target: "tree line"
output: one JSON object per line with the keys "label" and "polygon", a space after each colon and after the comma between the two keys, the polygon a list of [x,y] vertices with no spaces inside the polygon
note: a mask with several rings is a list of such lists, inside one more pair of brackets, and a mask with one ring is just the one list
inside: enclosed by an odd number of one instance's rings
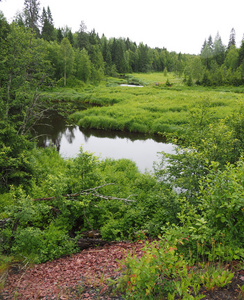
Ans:
{"label": "tree line", "polygon": [[202,46],[200,55],[192,58],[185,70],[185,75],[187,79],[188,85],[193,84],[192,78],[197,84],[201,84],[205,86],[214,86],[229,85],[238,86],[244,84],[244,39],[242,39],[240,48],[237,47],[236,42],[236,35],[235,30],[236,29],[232,28],[230,34],[229,41],[227,46],[224,45],[220,36],[218,32],[213,40],[211,34],[204,42]]}
{"label": "tree line", "polygon": [[230,34],[228,46],[224,45],[218,32],[214,40],[211,35],[203,44],[200,55],[194,55],[170,52],[165,48],[151,48],[146,44],[140,43],[139,45],[127,38],[112,38],[108,39],[105,35],[99,36],[95,29],[88,32],[85,22],[81,20],[79,30],[73,33],[69,27],[59,28],[55,28],[53,19],[50,7],[40,9],[40,3],[36,0],[25,0],[22,13],[17,14],[13,23],[9,25],[3,15],[1,15],[1,31],[2,39],[6,38],[9,32],[16,26],[26,30],[29,29],[37,43],[43,45],[45,58],[49,62],[51,78],[60,84],[67,85],[67,81],[75,84],[76,80],[80,80],[84,82],[92,81],[95,82],[100,81],[104,75],[114,76],[120,73],[162,71],[166,70],[170,72],[175,72],[177,76],[182,77],[188,85],[199,84],[206,86],[227,85],[233,85],[237,86],[243,84],[244,80],[244,43],[243,39],[240,48],[236,47],[235,35],[235,31],[233,27]]}
{"label": "tree line", "polygon": [[[105,75],[115,75],[119,73],[159,71],[166,69],[169,71],[174,71],[182,74],[188,56],[183,54],[178,54],[175,52],[170,52],[165,48],[157,48],[153,49],[142,43],[138,45],[128,38],[106,38],[103,34],[101,38],[94,29],[88,32],[84,21],[81,21],[78,32],[72,33],[71,29],[67,26],[63,28],[55,28],[50,7],[44,8],[40,14],[40,3],[36,0],[25,0],[23,12],[17,14],[13,23],[17,26],[26,29],[28,28],[40,45],[41,42],[45,47],[45,54],[52,67],[52,78],[57,81],[64,77],[69,78],[74,77],[79,80],[87,82],[88,80],[99,81]],[[8,25],[2,13],[1,20],[4,26],[1,29],[3,38],[7,38],[7,33],[4,29],[13,30],[13,24]],[[64,79],[64,86],[67,82]]]}

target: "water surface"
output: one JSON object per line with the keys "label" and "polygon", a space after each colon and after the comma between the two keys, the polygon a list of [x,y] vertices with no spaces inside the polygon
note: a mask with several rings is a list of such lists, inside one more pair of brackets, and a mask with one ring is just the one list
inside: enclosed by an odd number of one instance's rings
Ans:
{"label": "water surface", "polygon": [[63,118],[57,115],[52,115],[50,118],[45,120],[46,125],[36,127],[37,135],[39,135],[39,146],[55,145],[61,156],[67,158],[76,157],[82,147],[84,151],[88,151],[93,153],[103,159],[106,158],[118,159],[123,158],[129,159],[135,162],[141,172],[149,171],[153,171],[153,163],[158,160],[158,152],[163,151],[167,153],[174,153],[174,145],[167,143],[160,137],[148,137],[142,134],[121,133],[114,131],[92,130],[86,130],[82,129],[77,126],[68,126]]}

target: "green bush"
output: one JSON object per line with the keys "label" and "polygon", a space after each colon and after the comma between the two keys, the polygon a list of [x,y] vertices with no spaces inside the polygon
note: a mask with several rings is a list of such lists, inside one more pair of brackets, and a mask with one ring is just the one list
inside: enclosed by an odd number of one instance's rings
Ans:
{"label": "green bush", "polygon": [[218,169],[218,165],[214,165],[211,170],[206,179],[202,181],[200,188],[201,192],[200,201],[200,207],[204,212],[204,216],[212,230],[221,231],[225,236],[225,240],[240,247],[244,246],[244,233],[243,229],[244,211],[244,163],[242,158],[236,165],[228,164],[223,171]]}
{"label": "green bush", "polygon": [[177,253],[177,249],[174,244],[171,245],[165,241],[159,242],[155,242],[150,245],[148,243],[142,250],[143,254],[141,258],[138,258],[135,254],[131,255],[128,254],[126,259],[120,263],[122,266],[126,266],[126,270],[123,272],[123,276],[113,282],[118,290],[125,292],[125,299],[165,299],[168,295],[168,299],[175,299],[175,295],[182,297],[185,299],[199,299],[203,298],[203,295],[199,295],[200,284],[193,272],[188,272],[187,264],[183,257]]}
{"label": "green bush", "polygon": [[43,231],[38,228],[30,227],[19,229],[16,231],[14,242],[11,248],[11,252],[14,256],[20,254],[24,256],[31,257],[35,263],[38,263],[52,260],[59,257],[71,254],[77,251],[77,249],[74,241],[71,240],[65,232],[59,229],[51,223],[47,229]]}

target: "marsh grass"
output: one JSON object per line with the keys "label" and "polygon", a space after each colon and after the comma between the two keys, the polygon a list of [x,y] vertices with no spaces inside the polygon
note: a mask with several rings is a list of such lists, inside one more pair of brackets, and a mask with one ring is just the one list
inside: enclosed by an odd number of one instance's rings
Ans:
{"label": "marsh grass", "polygon": [[[132,74],[136,79],[145,84],[143,88],[111,85],[107,82],[86,91],[86,97],[84,97],[85,101],[96,106],[84,111],[77,111],[71,117],[80,127],[101,129],[108,130],[115,130],[146,133],[163,135],[169,133],[174,133],[179,135],[186,131],[192,111],[203,102],[207,100],[209,103],[209,109],[213,120],[221,119],[229,115],[240,106],[244,99],[243,94],[233,92],[228,89],[218,90],[200,87],[186,87],[181,84],[179,79],[170,74],[166,77],[161,73],[153,73],[149,74]],[[172,87],[166,87],[164,84],[168,78],[172,83]],[[163,84],[156,85],[158,82]]]}

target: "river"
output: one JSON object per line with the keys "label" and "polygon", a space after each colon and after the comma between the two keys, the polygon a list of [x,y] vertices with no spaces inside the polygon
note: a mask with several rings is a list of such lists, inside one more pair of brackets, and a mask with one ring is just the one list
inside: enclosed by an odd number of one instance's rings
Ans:
{"label": "river", "polygon": [[153,163],[159,161],[158,152],[174,153],[174,145],[164,142],[162,138],[158,137],[147,137],[142,134],[122,133],[114,131],[90,130],[81,129],[77,126],[68,126],[64,118],[56,114],[52,114],[48,119],[42,120],[43,125],[36,126],[35,128],[39,146],[44,147],[51,145],[55,145],[61,156],[65,158],[69,158],[77,156],[82,145],[83,150],[91,152],[102,159],[107,158],[117,159],[124,158],[129,159],[135,162],[141,172],[149,171],[153,171]]}

